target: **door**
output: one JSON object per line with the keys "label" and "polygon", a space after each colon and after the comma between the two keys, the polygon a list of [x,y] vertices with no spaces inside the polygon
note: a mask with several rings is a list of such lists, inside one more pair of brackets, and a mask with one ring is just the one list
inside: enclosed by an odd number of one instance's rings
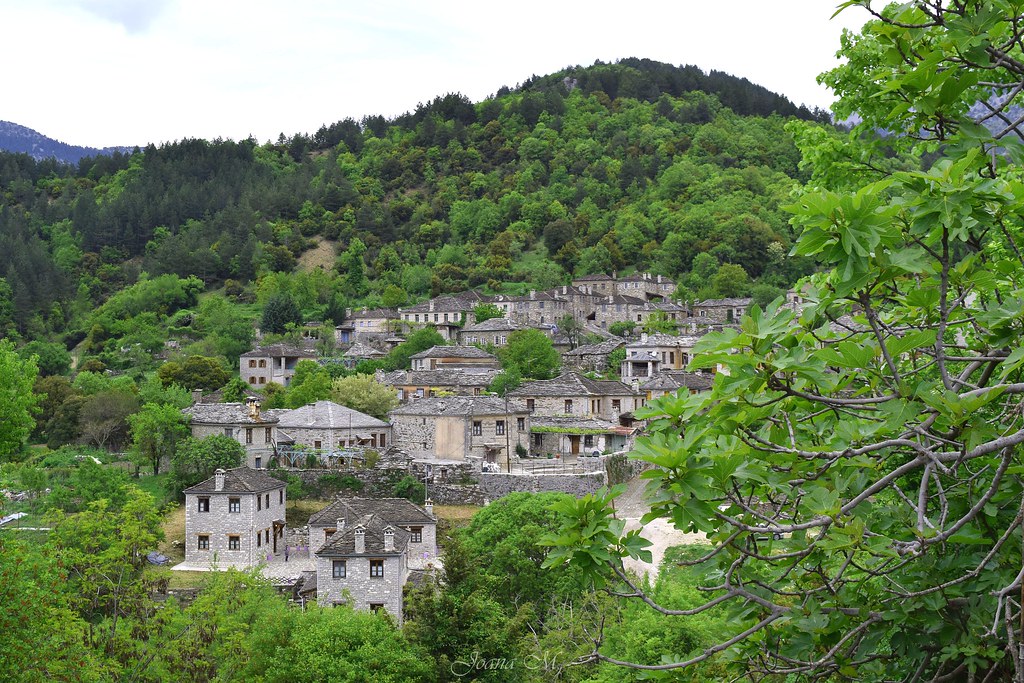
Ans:
{"label": "door", "polygon": [[570,443],[570,449],[572,455],[578,455],[580,451],[580,435],[569,435]]}

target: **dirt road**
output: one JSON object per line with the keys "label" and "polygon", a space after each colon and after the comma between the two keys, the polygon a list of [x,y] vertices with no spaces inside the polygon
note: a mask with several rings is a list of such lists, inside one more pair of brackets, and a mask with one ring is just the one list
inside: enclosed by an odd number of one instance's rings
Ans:
{"label": "dirt road", "polygon": [[707,543],[706,537],[702,534],[680,532],[672,526],[670,522],[664,519],[657,519],[645,525],[640,525],[640,518],[651,509],[644,499],[643,494],[648,480],[635,478],[628,483],[627,489],[616,501],[617,516],[626,521],[626,531],[643,527],[642,536],[651,542],[652,562],[646,563],[628,558],[624,561],[625,568],[640,575],[647,575],[653,582],[668,547],[685,544]]}

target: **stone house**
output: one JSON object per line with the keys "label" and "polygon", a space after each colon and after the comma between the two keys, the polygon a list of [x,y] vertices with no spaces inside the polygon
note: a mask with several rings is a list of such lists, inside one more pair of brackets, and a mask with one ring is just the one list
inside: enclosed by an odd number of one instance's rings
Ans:
{"label": "stone house", "polygon": [[604,273],[581,276],[572,280],[573,286],[594,294],[602,296],[614,295],[617,291],[614,278]]}
{"label": "stone house", "polygon": [[214,476],[185,490],[185,566],[206,569],[215,566],[220,568],[255,566],[282,550],[285,521],[286,492],[284,482],[246,467],[217,471]]}
{"label": "stone house", "polygon": [[643,405],[643,398],[629,386],[619,381],[593,380],[571,370],[551,380],[536,380],[525,383],[509,393],[510,397],[523,401],[531,414],[544,417],[561,416],[580,418],[597,418],[616,424],[623,413],[632,412]]}
{"label": "stone house", "polygon": [[632,426],[595,418],[589,418],[558,416],[540,416],[534,415],[531,424],[530,452],[535,455],[556,454],[563,456],[594,455],[629,450],[632,446],[637,429]]}
{"label": "stone house", "polygon": [[301,450],[303,455],[312,453],[322,461],[333,465],[334,459],[350,457],[347,450],[355,448],[385,449],[392,442],[392,429],[389,423],[327,400],[322,400],[302,407],[280,413],[278,423],[279,452],[283,453]]}
{"label": "stone house", "polygon": [[580,372],[597,372],[602,373],[607,370],[609,356],[615,351],[625,345],[625,340],[616,337],[599,343],[579,347],[562,354],[563,367]]}
{"label": "stone house", "polygon": [[630,321],[637,322],[637,315],[641,316],[646,309],[648,303],[645,299],[633,296],[617,294],[613,294],[602,298],[595,304],[595,323],[605,330],[614,323]]}
{"label": "stone house", "polygon": [[386,373],[382,371],[376,372],[376,382],[393,387],[400,402],[413,401],[434,396],[442,392],[451,394],[471,396],[482,394],[500,372],[497,368],[485,367],[466,367],[416,371],[400,370]]}
{"label": "stone house", "polygon": [[595,320],[596,306],[602,296],[587,289],[571,285],[565,285],[546,291],[549,295],[567,301],[567,313],[572,315],[576,320],[582,323]]}
{"label": "stone house", "polygon": [[473,309],[478,305],[489,301],[492,298],[471,290],[457,294],[443,295],[409,307],[399,309],[400,318],[407,327],[421,327],[432,324],[445,339],[454,340],[458,331],[463,325],[474,321]]}
{"label": "stone house", "polygon": [[314,360],[318,357],[314,351],[284,343],[256,348],[241,355],[240,360],[240,376],[242,380],[253,386],[263,386],[271,382],[287,386],[294,375],[296,364],[303,359]]}
{"label": "stone house", "polygon": [[426,397],[395,409],[389,414],[394,432],[394,445],[414,458],[428,458],[440,460],[471,461],[480,466],[485,462],[505,464],[510,452],[514,453],[518,447],[527,448],[529,435],[530,412],[521,401],[488,396]]}
{"label": "stone house", "polygon": [[480,348],[473,346],[435,346],[410,357],[412,370],[418,371],[457,368],[456,369],[470,368],[477,369],[487,368],[496,369],[500,367],[500,363],[495,356]]}
{"label": "stone house", "polygon": [[700,371],[696,372],[690,372],[679,370],[670,370],[661,372],[648,379],[639,381],[639,391],[646,395],[647,400],[653,400],[669,394],[677,394],[682,388],[689,393],[711,390],[715,378],[713,373]]}
{"label": "stone house", "polygon": [[335,338],[337,343],[364,342],[385,337],[393,333],[395,326],[399,319],[399,314],[396,309],[382,308],[370,309],[364,308],[360,310],[346,309],[345,321],[335,328]]}
{"label": "stone house", "polygon": [[338,524],[345,522],[315,554],[316,568],[317,602],[323,606],[348,605],[355,609],[373,611],[386,610],[400,626],[403,619],[402,600],[403,588],[409,577],[408,559],[411,533],[395,526],[376,514],[369,514],[350,521],[338,520]]}
{"label": "stone house", "polygon": [[355,342],[341,356],[343,365],[348,368],[353,368],[360,362],[364,360],[378,360],[384,358],[387,354],[379,350],[361,342]]}
{"label": "stone house", "polygon": [[408,563],[409,569],[424,569],[438,558],[436,526],[438,522],[432,513],[432,504],[429,500],[424,509],[404,498],[370,499],[366,498],[344,498],[336,501],[309,518],[309,549],[311,554],[319,550],[340,530],[355,526],[358,521],[374,514],[389,524],[410,532]]}
{"label": "stone house", "polygon": [[626,344],[626,357],[620,369],[620,376],[623,382],[636,383],[668,370],[683,370],[693,357],[693,349],[700,339],[700,336],[680,336],[657,333],[652,335],[644,333],[637,341]]}
{"label": "stone house", "polygon": [[555,324],[571,311],[568,301],[548,292],[531,290],[527,296],[514,296],[500,295],[493,297],[492,303],[503,311],[505,317],[527,326],[550,324]]}
{"label": "stone house", "polygon": [[649,300],[666,300],[674,293],[677,284],[672,280],[664,276],[647,273],[639,273],[615,278],[615,293],[643,298]]}
{"label": "stone house", "polygon": [[457,333],[458,343],[467,346],[475,344],[490,344],[496,347],[506,346],[510,333],[529,328],[513,320],[501,316],[465,326]]}
{"label": "stone house", "polygon": [[751,304],[752,298],[742,298],[708,299],[697,303],[692,306],[692,316],[699,318],[705,318],[720,324],[738,324],[741,318]]}
{"label": "stone house", "polygon": [[189,420],[191,435],[198,440],[215,435],[224,435],[235,440],[245,448],[247,466],[254,469],[259,469],[267,465],[275,452],[278,436],[277,432],[279,420],[274,414],[261,412],[259,401],[251,397],[244,403],[197,403],[182,410]]}

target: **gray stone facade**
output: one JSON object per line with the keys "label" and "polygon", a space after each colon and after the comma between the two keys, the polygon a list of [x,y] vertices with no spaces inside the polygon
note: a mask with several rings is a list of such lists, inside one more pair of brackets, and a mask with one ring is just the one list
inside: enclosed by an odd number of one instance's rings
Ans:
{"label": "gray stone facade", "polygon": [[257,565],[282,544],[286,500],[285,483],[248,468],[238,468],[219,472],[209,479],[185,490],[185,561],[187,565],[229,567],[249,567]]}
{"label": "gray stone facade", "polygon": [[508,401],[493,397],[437,397],[418,400],[394,410],[390,414],[396,446],[415,458],[504,463],[507,456],[506,449],[515,453],[517,444],[527,448],[529,431],[529,413],[521,401]]}
{"label": "gray stone facade", "polygon": [[[392,615],[400,626],[403,620],[402,602],[403,588],[408,578],[409,568],[406,564],[404,554],[382,555],[378,557],[361,556],[333,557],[316,556],[317,600],[321,606],[348,605],[355,609],[369,611],[378,605]],[[333,578],[334,560],[345,562],[345,578]],[[371,561],[383,561],[383,577],[371,576]]]}

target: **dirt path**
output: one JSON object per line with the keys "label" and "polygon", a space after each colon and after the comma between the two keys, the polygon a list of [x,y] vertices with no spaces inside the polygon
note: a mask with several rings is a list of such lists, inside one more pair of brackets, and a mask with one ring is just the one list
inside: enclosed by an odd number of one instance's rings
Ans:
{"label": "dirt path", "polygon": [[648,480],[635,478],[628,483],[627,490],[615,501],[618,517],[626,521],[626,531],[642,528],[642,536],[651,542],[652,562],[648,563],[628,558],[624,562],[625,568],[640,575],[647,575],[653,582],[668,547],[685,544],[707,543],[706,537],[702,534],[682,532],[674,528],[668,520],[660,518],[641,526],[640,518],[650,510],[649,505],[644,501],[643,493]]}

